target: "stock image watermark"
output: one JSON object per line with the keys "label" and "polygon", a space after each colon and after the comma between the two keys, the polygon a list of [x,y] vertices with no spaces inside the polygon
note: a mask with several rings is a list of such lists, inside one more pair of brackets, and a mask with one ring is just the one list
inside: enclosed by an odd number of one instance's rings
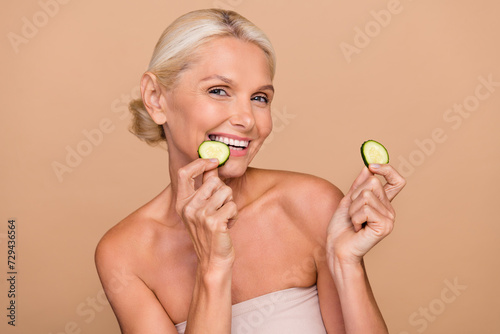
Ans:
{"label": "stock image watermark", "polygon": [[[81,133],[83,138],[74,145],[66,145],[65,150],[65,156],[64,160],[54,160],[51,164],[52,169],[59,182],[63,182],[66,175],[73,172],[77,167],[81,165],[85,158],[89,156],[96,148],[102,144],[106,136],[112,133],[116,128],[116,120],[114,121],[108,117],[103,117],[93,129],[84,129]],[[140,97],[140,86],[135,86],[128,94],[124,94],[112,101],[110,111],[117,117],[119,122],[126,119],[129,113],[128,104],[131,100]]]}
{"label": "stock image watermark", "polygon": [[71,0],[39,0],[38,5],[39,9],[32,14],[21,18],[21,27],[17,32],[11,31],[7,33],[7,37],[15,53],[19,54],[21,45],[27,44],[37,36],[42,28],[44,28],[60,11],[62,5],[68,4]]}
{"label": "stock image watermark", "polygon": [[[347,63],[351,63],[353,56],[358,55],[366,48],[367,48],[376,37],[380,35],[383,30],[389,26],[395,16],[403,12],[404,7],[400,0],[389,0],[386,5],[386,9],[376,10],[371,10],[370,13],[371,19],[365,23],[362,27],[356,26],[353,28],[354,32],[352,43],[344,42],[344,41],[339,44],[340,49]],[[413,0],[406,0],[410,2]]]}
{"label": "stock image watermark", "polygon": [[[445,286],[441,291],[438,297],[432,299],[429,303],[424,306],[420,306],[416,311],[410,314],[408,320],[410,325],[413,326],[417,333],[424,333],[435,320],[445,312],[449,305],[455,302],[462,294],[469,286],[458,283],[458,277],[455,277],[452,281],[448,279],[444,280],[443,284]],[[411,334],[415,332],[403,331],[397,334]]]}
{"label": "stock image watermark", "polygon": [[473,112],[479,109],[481,103],[491,97],[492,95],[500,85],[500,81],[494,81],[493,74],[477,77],[479,83],[476,86],[473,94],[466,96],[461,103],[456,103],[451,107],[444,111],[442,118],[449,128],[443,127],[437,127],[432,130],[428,136],[422,139],[415,139],[414,142],[417,147],[405,156],[401,155],[398,158],[398,171],[406,178],[410,176],[415,172],[417,167],[423,165],[426,160],[437,151],[438,145],[442,144],[448,140],[450,129],[455,131],[461,128],[463,122],[471,116]]}
{"label": "stock image watermark", "polygon": [[265,299],[261,299],[257,298],[252,301],[253,310],[244,315],[244,317],[240,317],[240,320],[239,320],[235,330],[238,333],[259,333],[258,329],[265,323],[266,319],[270,317],[278,311],[277,306],[281,300],[286,300],[286,293],[283,291],[278,291],[267,295]]}
{"label": "stock image watermark", "polygon": [[18,293],[17,284],[18,279],[17,258],[18,258],[17,253],[17,224],[16,219],[12,218],[7,220],[7,248],[6,257],[7,269],[6,273],[7,281],[7,293],[8,303],[6,316],[8,325],[12,326],[16,326],[17,314],[17,297]]}
{"label": "stock image watermark", "polygon": [[316,246],[313,251],[313,257],[309,257],[304,259],[300,264],[295,264],[283,273],[281,277],[281,280],[288,285],[297,286],[301,284],[302,282],[300,278],[303,277],[309,273],[317,270],[317,265],[318,265],[316,261],[321,262],[326,262],[327,260],[326,250],[325,250],[324,246]]}
{"label": "stock image watermark", "polygon": [[273,108],[271,112],[272,121],[273,125],[273,129],[260,149],[261,151],[275,139],[276,135],[284,131],[289,124],[295,119],[297,115],[292,113],[288,113],[287,106],[282,106],[284,107]]}

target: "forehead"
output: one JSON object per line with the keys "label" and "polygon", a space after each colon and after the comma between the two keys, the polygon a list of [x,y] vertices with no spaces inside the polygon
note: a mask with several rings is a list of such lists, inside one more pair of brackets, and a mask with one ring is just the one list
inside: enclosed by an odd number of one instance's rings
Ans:
{"label": "forehead", "polygon": [[196,52],[195,60],[189,68],[186,74],[192,78],[199,76],[209,76],[215,74],[225,76],[235,80],[258,81],[259,84],[271,82],[271,75],[268,60],[263,50],[256,44],[232,37],[222,37],[211,40],[200,46]]}

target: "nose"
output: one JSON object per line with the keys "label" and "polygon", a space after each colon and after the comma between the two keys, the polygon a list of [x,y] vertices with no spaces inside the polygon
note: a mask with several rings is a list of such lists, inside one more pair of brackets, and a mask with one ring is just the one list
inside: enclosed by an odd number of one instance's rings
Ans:
{"label": "nose", "polygon": [[255,120],[252,107],[250,100],[246,101],[242,101],[236,105],[231,115],[230,122],[232,126],[238,127],[244,130],[252,129],[255,124]]}

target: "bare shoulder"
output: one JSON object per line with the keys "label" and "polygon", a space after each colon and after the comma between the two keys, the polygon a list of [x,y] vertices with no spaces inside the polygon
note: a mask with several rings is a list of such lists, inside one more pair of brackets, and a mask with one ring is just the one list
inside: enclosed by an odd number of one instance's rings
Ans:
{"label": "bare shoulder", "polygon": [[153,200],[137,210],[111,228],[102,238],[96,247],[95,262],[102,285],[119,323],[122,333],[172,333],[176,332],[172,322],[153,292],[143,278],[141,273],[145,272],[143,264],[145,259],[152,258],[154,240],[160,230],[159,224],[155,221],[155,198]]}
{"label": "bare shoulder", "polygon": [[344,194],[334,185],[330,182],[322,178],[308,174],[288,171],[258,169],[252,171],[268,180],[269,185],[279,198],[280,203],[284,206],[285,210],[291,215],[299,218],[303,221],[309,221],[318,220],[325,221],[330,219]]}
{"label": "bare shoulder", "polygon": [[134,249],[137,244],[141,237],[136,234],[136,232],[143,232],[139,227],[141,215],[139,209],[121,221],[106,232],[97,245],[95,255],[96,265],[100,271],[105,263],[105,262],[114,263],[118,265],[124,265],[132,259],[128,254],[133,254]]}
{"label": "bare shoulder", "polygon": [[157,233],[159,223],[155,223],[155,213],[157,213],[156,205],[159,195],[157,197],[133,212],[128,216],[108,230],[101,239],[96,247],[95,260],[99,275],[106,268],[111,268],[119,266],[135,267],[134,262],[144,257],[149,250],[151,243]]}
{"label": "bare shoulder", "polygon": [[95,250],[95,264],[99,278],[108,298],[113,306],[116,307],[116,303],[121,303],[121,293],[125,288],[130,291],[132,286],[135,286],[140,281],[137,269],[137,260],[139,254],[133,252],[141,249],[136,247],[138,238],[134,236],[134,231],[138,230],[137,218],[132,215],[124,219],[109,230],[100,240]]}
{"label": "bare shoulder", "polygon": [[321,201],[321,206],[327,206],[332,209],[335,209],[343,194],[338,188],[330,182],[322,178],[312,175],[303,173],[288,171],[260,169],[252,169],[252,173],[259,175],[256,177],[263,177],[269,180],[268,184],[280,192],[284,191],[284,198],[292,204],[302,203],[304,205],[314,205]]}

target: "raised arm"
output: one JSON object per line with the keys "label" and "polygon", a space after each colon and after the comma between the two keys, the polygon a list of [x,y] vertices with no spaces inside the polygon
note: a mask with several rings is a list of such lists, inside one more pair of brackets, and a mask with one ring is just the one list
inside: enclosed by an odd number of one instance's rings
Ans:
{"label": "raised arm", "polygon": [[[375,245],[391,232],[394,224],[395,214],[390,202],[405,185],[405,180],[389,165],[370,165],[370,169],[364,168],[351,187],[349,191],[340,202],[329,224],[326,249],[328,266],[334,281],[342,311],[345,328],[347,334],[388,333],[387,328],[377,305],[368,281],[363,262],[363,256]],[[373,174],[381,175],[388,181],[384,186]]]}
{"label": "raised arm", "polygon": [[[217,174],[217,161],[198,159],[179,170],[176,209],[183,221],[191,237],[198,260],[196,279],[187,321],[186,333],[206,333],[223,334],[231,332],[231,292],[232,270],[234,259],[234,251],[228,229],[233,221],[237,214],[236,205],[233,201],[232,190],[220,180]],[[195,190],[195,179],[203,173],[203,184]]]}

